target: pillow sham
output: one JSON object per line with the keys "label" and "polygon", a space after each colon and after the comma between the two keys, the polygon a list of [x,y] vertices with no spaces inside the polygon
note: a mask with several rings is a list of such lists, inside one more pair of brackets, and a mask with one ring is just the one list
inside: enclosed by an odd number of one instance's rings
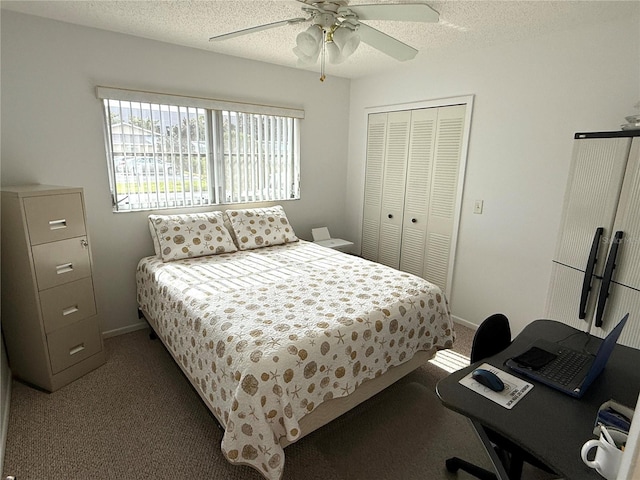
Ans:
{"label": "pillow sham", "polygon": [[271,207],[265,208],[230,210],[226,210],[225,213],[232,227],[239,250],[248,250],[298,241],[298,239],[293,230],[281,205]]}
{"label": "pillow sham", "polygon": [[155,227],[150,215],[148,219],[148,223],[150,234],[152,238],[154,247],[155,257],[161,259],[161,254],[161,250],[160,246],[156,232]]}
{"label": "pillow sham", "polygon": [[238,247],[238,242],[236,237],[235,232],[229,220],[228,216],[225,213],[223,216],[225,229],[226,228],[227,229],[233,241],[235,246]]}
{"label": "pillow sham", "polygon": [[187,258],[235,252],[237,249],[230,234],[224,225],[223,212],[206,212],[206,213],[171,215],[149,215],[149,220],[155,231],[158,246],[161,259],[165,262]]}

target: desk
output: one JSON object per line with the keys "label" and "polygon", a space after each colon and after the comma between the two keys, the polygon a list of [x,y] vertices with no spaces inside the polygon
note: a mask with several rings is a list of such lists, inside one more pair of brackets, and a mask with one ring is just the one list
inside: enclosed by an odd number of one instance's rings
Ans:
{"label": "desk", "polygon": [[[580,349],[588,339],[587,348],[588,352],[595,352],[602,340],[561,323],[549,320],[537,320],[528,325],[503,352],[454,373],[437,383],[437,393],[445,407],[462,414],[471,419],[485,445],[487,440],[483,428],[487,427],[501,434],[532,454],[568,480],[603,479],[596,471],[586,466],[581,460],[580,449],[586,441],[595,437],[592,432],[598,408],[603,403],[611,398],[632,408],[636,405],[640,389],[640,351],[620,345],[616,346],[604,370],[581,399],[576,399],[534,381],[525,379],[535,387],[509,411],[457,382],[472,371],[481,363],[486,362],[514,375],[519,376],[503,364],[506,360],[525,351],[535,339],[542,338],[552,341],[564,340],[564,345]],[[501,466],[497,464],[498,478],[508,478]]]}

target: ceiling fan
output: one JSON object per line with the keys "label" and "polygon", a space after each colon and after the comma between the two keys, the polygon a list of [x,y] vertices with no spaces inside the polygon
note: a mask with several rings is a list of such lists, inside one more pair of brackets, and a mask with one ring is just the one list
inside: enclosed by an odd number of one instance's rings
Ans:
{"label": "ceiling fan", "polygon": [[382,52],[400,61],[406,61],[414,58],[418,50],[362,22],[368,20],[382,20],[438,23],[440,15],[425,3],[370,4],[364,5],[349,5],[347,0],[295,0],[304,5],[300,8],[307,16],[288,19],[248,28],[211,37],[209,41],[220,41],[273,28],[300,23],[312,23],[309,27],[297,35],[296,44],[292,51],[298,56],[298,65],[305,66],[315,64],[321,57],[321,75],[320,80],[324,82],[325,56],[332,63],[341,63],[355,51],[361,41]]}

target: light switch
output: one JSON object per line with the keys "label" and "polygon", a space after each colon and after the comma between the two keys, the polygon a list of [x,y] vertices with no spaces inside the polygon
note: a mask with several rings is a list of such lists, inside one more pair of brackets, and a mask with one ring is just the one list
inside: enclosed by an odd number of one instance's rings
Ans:
{"label": "light switch", "polygon": [[477,214],[482,214],[483,210],[483,200],[476,200],[474,204],[474,213]]}

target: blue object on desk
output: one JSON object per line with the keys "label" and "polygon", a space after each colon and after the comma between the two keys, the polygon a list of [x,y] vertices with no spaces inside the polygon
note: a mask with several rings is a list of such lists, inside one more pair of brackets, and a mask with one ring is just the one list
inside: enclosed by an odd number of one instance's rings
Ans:
{"label": "blue object on desk", "polygon": [[607,427],[612,427],[623,432],[629,432],[631,420],[619,412],[611,409],[606,409],[598,412],[597,421],[601,423]]}
{"label": "blue object on desk", "polygon": [[492,372],[488,370],[479,368],[472,372],[472,378],[481,384],[494,391],[499,392],[505,389],[503,381],[496,375]]}

